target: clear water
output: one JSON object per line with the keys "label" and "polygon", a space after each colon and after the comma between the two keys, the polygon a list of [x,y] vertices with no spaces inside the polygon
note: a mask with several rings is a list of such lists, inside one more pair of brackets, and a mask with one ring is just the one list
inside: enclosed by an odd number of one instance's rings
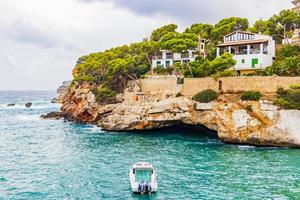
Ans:
{"label": "clear water", "polygon": [[[0,92],[0,199],[300,199],[300,150],[296,149],[268,148],[259,148],[244,146],[227,145],[220,142],[209,134],[198,132],[189,132],[178,129],[165,131],[153,131],[141,133],[111,133],[103,131],[94,126],[56,121],[41,120],[39,116],[50,111],[58,110],[59,106],[48,102],[54,96],[54,92]],[[154,165],[158,174],[159,192],[150,196],[133,195],[130,190],[128,175],[130,166],[134,163],[141,160],[148,161]],[[33,107],[25,110],[24,103],[29,101],[33,102]],[[15,107],[9,108],[5,106],[9,103],[17,103]]]}

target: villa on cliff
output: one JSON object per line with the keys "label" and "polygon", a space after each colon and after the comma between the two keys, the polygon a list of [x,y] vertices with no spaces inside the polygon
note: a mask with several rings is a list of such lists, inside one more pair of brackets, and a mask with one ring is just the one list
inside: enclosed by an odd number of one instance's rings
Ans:
{"label": "villa on cliff", "polygon": [[197,48],[188,50],[184,52],[179,53],[175,53],[169,50],[161,50],[159,54],[152,57],[152,69],[156,68],[157,67],[162,67],[166,68],[171,66],[176,63],[178,63],[182,64],[192,62],[196,60],[200,53],[200,56],[204,57],[206,56],[205,47],[205,41],[203,40],[199,40],[199,44]]}
{"label": "villa on cliff", "polygon": [[233,58],[236,62],[235,68],[240,75],[252,73],[256,70],[263,69],[267,67],[272,65],[275,57],[275,42],[271,36],[251,33],[252,32],[236,31],[225,36],[222,44],[217,44],[217,58],[224,53],[228,52],[233,54]]}

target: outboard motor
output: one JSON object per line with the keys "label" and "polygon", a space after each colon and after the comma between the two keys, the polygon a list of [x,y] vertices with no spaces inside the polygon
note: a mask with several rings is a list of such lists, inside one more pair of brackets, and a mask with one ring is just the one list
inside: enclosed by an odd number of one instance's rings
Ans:
{"label": "outboard motor", "polygon": [[138,192],[141,193],[145,193],[146,191],[146,185],[144,181],[143,181],[139,183],[138,186]]}
{"label": "outboard motor", "polygon": [[151,187],[151,183],[149,182],[147,182],[145,188],[146,188],[146,192],[149,193],[151,193],[152,189]]}

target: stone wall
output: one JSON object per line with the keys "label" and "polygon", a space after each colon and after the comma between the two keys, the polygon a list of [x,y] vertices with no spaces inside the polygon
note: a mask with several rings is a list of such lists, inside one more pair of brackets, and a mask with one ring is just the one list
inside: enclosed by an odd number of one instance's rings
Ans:
{"label": "stone wall", "polygon": [[176,76],[171,76],[149,76],[144,79],[141,79],[141,88],[142,92],[146,92],[147,93],[152,92],[156,92],[158,93],[168,91],[168,92],[177,93],[178,91],[177,80]]}
{"label": "stone wall", "polygon": [[276,76],[262,77],[256,76],[258,77],[246,77],[243,76],[239,77],[232,77],[220,78],[216,80],[212,78],[185,78],[184,83],[182,89],[182,94],[186,96],[193,96],[199,92],[208,89],[212,89],[216,91],[230,92],[239,92],[246,91],[250,90],[259,91],[263,93],[275,93],[278,87],[282,87],[286,89],[292,84],[300,84],[300,77],[280,77]]}

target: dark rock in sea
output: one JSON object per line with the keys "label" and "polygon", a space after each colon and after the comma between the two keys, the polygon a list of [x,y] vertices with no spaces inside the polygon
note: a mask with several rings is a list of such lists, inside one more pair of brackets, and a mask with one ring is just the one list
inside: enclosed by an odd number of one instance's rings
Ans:
{"label": "dark rock in sea", "polygon": [[11,107],[15,106],[15,103],[11,103],[6,105],[8,106],[6,107]]}
{"label": "dark rock in sea", "polygon": [[65,115],[61,112],[51,112],[45,115],[41,115],[41,118],[46,119],[60,119],[65,117]]}
{"label": "dark rock in sea", "polygon": [[31,104],[33,103],[29,102],[24,105],[28,108],[29,108],[33,105]]}
{"label": "dark rock in sea", "polygon": [[54,97],[51,101],[51,103],[57,103],[56,99]]}

